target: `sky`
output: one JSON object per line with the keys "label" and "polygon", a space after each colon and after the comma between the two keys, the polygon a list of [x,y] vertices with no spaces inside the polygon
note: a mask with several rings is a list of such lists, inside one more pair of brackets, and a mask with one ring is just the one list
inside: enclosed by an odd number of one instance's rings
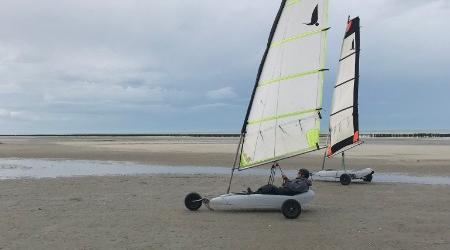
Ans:
{"label": "sky", "polygon": [[[259,65],[280,0],[189,0],[141,1],[73,0],[2,0],[0,4],[0,134],[93,133],[239,132],[241,128]],[[450,36],[448,25],[450,21],[450,0],[330,0],[329,14],[331,30],[329,34],[328,65],[329,70],[326,74],[322,128],[327,131],[332,88],[335,80],[339,52],[348,15],[361,16],[360,131],[423,131],[450,130]]]}

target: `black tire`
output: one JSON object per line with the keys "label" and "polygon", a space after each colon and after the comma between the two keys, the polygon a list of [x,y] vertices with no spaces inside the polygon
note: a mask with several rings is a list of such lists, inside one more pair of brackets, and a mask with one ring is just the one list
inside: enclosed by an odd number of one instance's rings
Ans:
{"label": "black tire", "polygon": [[301,213],[301,207],[300,203],[296,200],[292,199],[288,199],[282,204],[281,211],[284,216],[288,219],[294,219],[298,217]]}
{"label": "black tire", "polygon": [[342,174],[340,177],[340,183],[343,185],[349,185],[351,183],[351,179],[350,175],[346,174]]}
{"label": "black tire", "polygon": [[199,209],[202,205],[202,197],[197,193],[196,193],[192,192],[194,193],[189,193],[185,198],[185,204],[186,208],[192,211],[195,211]]}
{"label": "black tire", "polygon": [[370,174],[366,176],[363,178],[363,181],[367,182],[371,182],[373,178],[373,174]]}

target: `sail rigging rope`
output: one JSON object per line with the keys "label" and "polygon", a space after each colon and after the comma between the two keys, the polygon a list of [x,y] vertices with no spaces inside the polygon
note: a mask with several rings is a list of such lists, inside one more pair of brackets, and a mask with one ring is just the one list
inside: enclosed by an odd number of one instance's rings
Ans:
{"label": "sail rigging rope", "polygon": [[271,172],[269,178],[268,185],[273,185],[275,177],[276,171],[276,165],[274,164],[271,168]]}
{"label": "sail rigging rope", "polygon": [[274,163],[271,168],[271,172],[269,178],[268,184],[271,185],[273,185],[275,179],[276,173],[276,169],[279,168],[281,175],[284,175],[284,173],[281,167],[278,163],[279,162],[274,162]]}

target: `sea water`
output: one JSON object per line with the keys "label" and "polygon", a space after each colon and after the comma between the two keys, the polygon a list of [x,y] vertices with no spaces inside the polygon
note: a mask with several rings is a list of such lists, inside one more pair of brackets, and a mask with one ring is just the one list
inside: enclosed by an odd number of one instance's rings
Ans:
{"label": "sea water", "polygon": [[[129,162],[109,161],[71,160],[37,159],[7,158],[2,158],[0,161],[0,179],[37,178],[50,178],[63,177],[86,176],[103,176],[126,175],[137,175],[146,174],[150,175],[159,174],[199,174],[230,175],[230,168],[223,167],[175,166],[165,166],[145,164]],[[417,176],[401,173],[375,173],[372,182],[416,184],[439,185],[450,185],[450,176]],[[236,173],[238,175],[268,176],[269,172],[268,169],[256,168]],[[285,170],[284,172],[288,175],[295,176],[296,170]]]}

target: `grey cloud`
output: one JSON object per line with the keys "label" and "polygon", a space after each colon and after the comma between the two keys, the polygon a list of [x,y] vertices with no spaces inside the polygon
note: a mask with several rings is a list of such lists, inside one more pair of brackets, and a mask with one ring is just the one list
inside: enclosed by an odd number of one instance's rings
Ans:
{"label": "grey cloud", "polygon": [[237,95],[233,89],[232,87],[228,86],[229,87],[225,87],[214,90],[208,91],[206,94],[207,97],[211,99],[230,99],[236,97]]}
{"label": "grey cloud", "polygon": [[[231,1],[207,0],[128,1],[84,0],[59,1],[53,0],[5,0],[0,3],[0,109],[6,110],[2,117],[1,133],[12,131],[93,130],[101,129],[119,131],[138,129],[151,131],[165,128],[176,130],[194,130],[208,125],[230,130],[238,130],[250,96],[256,73],[274,17],[280,0],[253,0]],[[448,50],[449,36],[440,32],[443,25],[449,22],[448,1],[438,0],[428,1],[374,0],[370,1],[346,0],[342,1],[330,1],[330,72],[327,76],[326,86],[332,85],[345,20],[348,14],[361,15],[363,28],[362,78],[364,78],[361,95],[364,100],[372,100],[363,87],[389,97],[387,87],[372,87],[400,75],[410,75],[411,81],[397,80],[408,87],[418,83],[417,79],[429,78],[438,81],[445,78],[442,68],[448,64]],[[8,112],[21,112],[22,117],[39,117],[40,121],[32,120],[27,125],[24,119],[20,124]],[[362,105],[362,114],[384,112]],[[324,101],[326,105],[331,90],[327,88]],[[386,100],[386,106],[392,105],[392,100]],[[402,90],[402,86],[396,86],[395,90]],[[222,116],[216,115],[220,109]]]}

